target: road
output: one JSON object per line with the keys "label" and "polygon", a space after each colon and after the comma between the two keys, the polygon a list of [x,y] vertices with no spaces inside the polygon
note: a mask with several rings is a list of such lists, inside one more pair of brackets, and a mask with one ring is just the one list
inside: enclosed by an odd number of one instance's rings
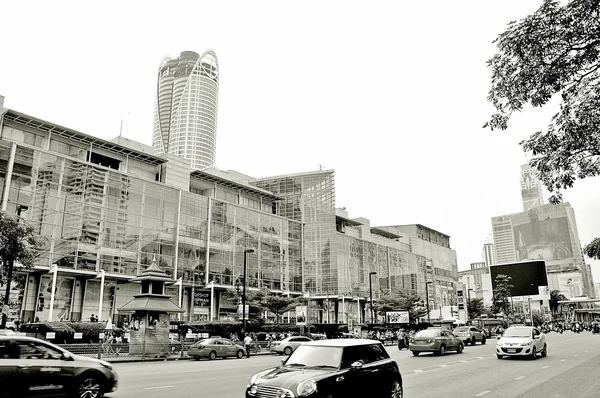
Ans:
{"label": "road", "polygon": [[[395,347],[388,347],[389,355],[398,362],[404,381],[406,397],[528,397],[556,398],[561,397],[600,397],[600,380],[597,375],[600,368],[600,336],[586,332],[579,334],[566,332],[562,335],[554,333],[547,334],[548,357],[535,360],[513,358],[497,359],[495,355],[495,339],[490,339],[486,345],[467,346],[462,354],[449,353],[443,357],[426,354],[415,357],[407,350],[400,351]],[[131,398],[195,397],[226,398],[243,397],[243,392],[248,381],[255,372],[278,365],[283,357],[276,356],[257,356],[246,359],[219,359],[212,361],[180,361],[114,364],[119,376],[119,390],[107,397]]]}

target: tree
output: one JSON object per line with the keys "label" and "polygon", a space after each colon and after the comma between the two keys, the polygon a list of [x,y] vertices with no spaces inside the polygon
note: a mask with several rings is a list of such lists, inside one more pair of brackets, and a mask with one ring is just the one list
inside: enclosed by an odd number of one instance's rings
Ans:
{"label": "tree", "polygon": [[510,313],[510,305],[509,300],[512,296],[511,290],[514,286],[510,282],[512,278],[504,274],[498,274],[495,279],[496,287],[493,291],[494,302],[495,308],[495,312],[503,311],[505,315]]}
{"label": "tree", "polygon": [[[510,22],[506,30],[494,41],[499,51],[487,62],[492,72],[492,82],[488,98],[497,111],[483,127],[506,130],[510,117],[514,112],[523,110],[524,105],[529,104],[534,107],[543,107],[554,97],[560,100],[560,110],[552,117],[547,131],[534,132],[528,139],[519,142],[525,152],[530,152],[533,156],[529,164],[535,168],[541,181],[551,193],[550,203],[562,202],[562,190],[571,188],[576,180],[600,175],[600,0],[573,0],[566,2],[555,0],[545,0],[540,8],[522,20]],[[600,252],[600,238],[596,238],[585,250],[588,256],[598,259]]]}
{"label": "tree", "polygon": [[559,290],[551,290],[550,292],[549,305],[551,311],[554,316],[557,312],[559,307],[559,301],[564,301],[568,299],[562,294],[561,294]]}
{"label": "tree", "polygon": [[[4,298],[4,305],[9,306],[9,295],[11,288],[11,283],[13,276],[13,271],[14,263],[17,262],[28,268],[32,266],[36,255],[36,250],[41,245],[41,241],[35,232],[34,228],[19,219],[8,216],[6,213],[0,213],[0,258],[4,267],[6,268],[6,288]],[[3,313],[0,325],[0,329],[6,329],[7,314]]]}
{"label": "tree", "polygon": [[486,312],[486,310],[482,298],[471,298],[468,303],[468,313],[470,318],[481,316],[481,314]]}
{"label": "tree", "polygon": [[272,294],[265,296],[262,302],[263,307],[276,315],[276,323],[280,323],[279,322],[281,315],[295,307],[297,303],[297,299]]}
{"label": "tree", "polygon": [[374,309],[378,315],[385,316],[386,312],[395,311],[409,311],[409,316],[412,320],[421,315],[423,311],[419,309],[421,298],[415,295],[407,295],[400,291],[398,294],[392,295],[382,295],[374,304]]}

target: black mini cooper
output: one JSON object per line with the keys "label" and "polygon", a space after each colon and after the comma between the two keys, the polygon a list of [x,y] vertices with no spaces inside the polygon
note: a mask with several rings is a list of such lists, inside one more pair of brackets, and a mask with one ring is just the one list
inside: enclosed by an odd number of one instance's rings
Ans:
{"label": "black mini cooper", "polygon": [[393,398],[403,398],[402,378],[397,363],[390,358],[383,345],[379,341],[363,339],[333,339],[308,342],[301,345],[287,358],[283,360],[281,366],[259,372],[252,377],[246,389],[246,398],[265,398],[269,397],[286,398],[308,397],[314,398],[364,397],[376,398],[380,397]]}

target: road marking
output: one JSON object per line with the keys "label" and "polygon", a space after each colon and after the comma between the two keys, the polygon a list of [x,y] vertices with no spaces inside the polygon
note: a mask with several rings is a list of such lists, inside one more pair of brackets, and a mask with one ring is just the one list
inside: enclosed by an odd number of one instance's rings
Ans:
{"label": "road marking", "polygon": [[485,357],[484,357],[479,356],[479,357],[476,358],[480,359],[485,359]]}
{"label": "road marking", "polygon": [[514,379],[516,380],[520,380],[526,377],[524,376],[519,376]]}
{"label": "road marking", "polygon": [[441,365],[438,366],[440,367],[447,367],[449,366],[445,364],[441,364]]}
{"label": "road marking", "polygon": [[580,354],[575,354],[572,356],[576,357]]}
{"label": "road marking", "polygon": [[475,394],[475,397],[480,397],[485,395],[491,392],[492,391],[486,391],[488,390],[481,392],[477,394]]}
{"label": "road marking", "polygon": [[423,369],[422,369],[417,369],[412,371],[415,373],[425,372],[424,371]]}
{"label": "road marking", "polygon": [[150,390],[159,389],[170,388],[175,387],[172,385],[167,385],[163,386],[148,387],[142,388],[145,390]]}
{"label": "road marking", "polygon": [[460,360],[459,362],[463,363],[467,363],[469,361],[465,360]]}
{"label": "road marking", "polygon": [[543,366],[542,369],[546,369],[550,367],[551,366],[546,365],[548,366]]}
{"label": "road marking", "polygon": [[564,362],[566,361],[566,359],[562,359],[559,361]]}

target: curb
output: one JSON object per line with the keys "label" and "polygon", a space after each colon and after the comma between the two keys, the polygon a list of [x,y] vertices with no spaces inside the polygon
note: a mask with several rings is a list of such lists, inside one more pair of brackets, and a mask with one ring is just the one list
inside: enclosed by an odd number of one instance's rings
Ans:
{"label": "curb", "polygon": [[[182,361],[193,360],[193,357],[187,356],[181,357],[150,357],[146,358],[136,357],[127,357],[107,358],[103,358],[104,361],[115,364],[120,363],[150,362],[155,362],[178,361]],[[273,355],[273,353],[266,352],[264,353],[254,354],[250,357],[257,356]]]}

